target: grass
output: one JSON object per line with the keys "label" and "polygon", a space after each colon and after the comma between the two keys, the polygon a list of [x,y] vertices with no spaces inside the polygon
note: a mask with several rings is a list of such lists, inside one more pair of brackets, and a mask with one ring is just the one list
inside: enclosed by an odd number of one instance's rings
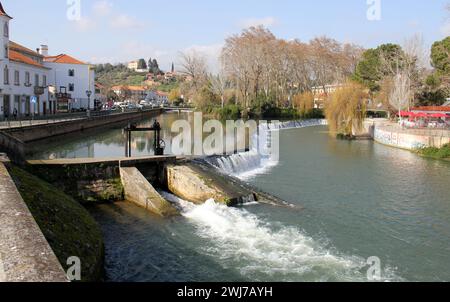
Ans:
{"label": "grass", "polygon": [[450,144],[447,144],[440,148],[431,147],[427,148],[423,148],[417,151],[421,156],[433,158],[438,159],[450,159]]}
{"label": "grass", "polygon": [[83,282],[98,281],[102,279],[103,275],[104,247],[101,230],[98,224],[82,206],[72,198],[63,193],[53,186],[22,169],[11,164],[9,171],[21,195],[63,267],[67,271],[68,267],[67,263],[67,259],[72,256],[76,256],[80,258],[82,267],[81,273]]}

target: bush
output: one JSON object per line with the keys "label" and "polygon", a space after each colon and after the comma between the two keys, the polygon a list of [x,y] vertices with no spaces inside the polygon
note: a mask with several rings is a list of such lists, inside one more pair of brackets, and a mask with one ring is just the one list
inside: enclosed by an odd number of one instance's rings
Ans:
{"label": "bush", "polygon": [[227,105],[223,108],[214,108],[213,112],[215,116],[221,119],[227,119],[232,120],[240,119],[242,116],[240,107],[236,105]]}
{"label": "bush", "polygon": [[433,147],[425,148],[418,150],[418,153],[423,156],[432,158],[441,159],[450,159],[450,144],[446,144],[441,148],[437,148]]}

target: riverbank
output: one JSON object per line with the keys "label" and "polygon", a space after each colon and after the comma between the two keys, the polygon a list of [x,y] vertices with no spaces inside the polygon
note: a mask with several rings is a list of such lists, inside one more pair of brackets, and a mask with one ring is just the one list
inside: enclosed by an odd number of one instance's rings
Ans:
{"label": "riverbank", "polygon": [[372,128],[368,131],[373,135],[375,141],[382,144],[412,151],[416,151],[425,148],[440,148],[450,143],[450,130],[428,129],[404,129],[397,124],[386,120],[368,120],[365,124],[366,128]]}
{"label": "riverbank", "polygon": [[439,159],[446,160],[450,161],[450,144],[447,144],[440,148],[430,147],[417,150],[417,153],[422,156],[435,159]]}
{"label": "riverbank", "polygon": [[70,266],[67,262],[70,257],[78,257],[81,262],[81,281],[86,282],[99,281],[103,279],[104,265],[104,246],[101,231],[98,224],[80,204],[70,197],[53,186],[24,170],[12,164],[8,164],[8,169],[16,186],[32,215],[45,237],[59,261],[64,270],[67,271]]}

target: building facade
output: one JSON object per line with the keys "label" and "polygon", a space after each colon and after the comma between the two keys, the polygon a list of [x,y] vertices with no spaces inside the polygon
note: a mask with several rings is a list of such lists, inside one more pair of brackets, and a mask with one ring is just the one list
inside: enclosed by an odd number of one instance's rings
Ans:
{"label": "building facade", "polygon": [[[59,100],[64,99],[66,104],[65,113],[69,110],[71,105],[75,103],[79,107],[93,108],[94,86],[95,75],[93,70],[90,70],[90,66],[67,55],[61,55],[53,57],[48,56],[48,47],[43,44],[37,52],[10,40],[10,25],[12,17],[7,14],[0,1],[0,40],[1,44],[0,53],[0,119],[11,119],[54,114],[61,110]],[[87,91],[92,91],[92,100],[88,103]],[[65,94],[61,94],[61,90],[67,90]]]}
{"label": "building facade", "polygon": [[[80,61],[68,55],[64,54],[56,56],[49,56],[44,49],[49,50],[45,45],[43,45],[40,52],[44,57],[44,66],[48,67],[51,70],[50,77],[51,84],[56,88],[57,95],[63,95],[65,93],[70,95],[68,104],[67,105],[69,110],[91,110],[95,108],[95,74],[94,70],[90,65]],[[58,111],[65,111],[65,101],[62,101],[60,97],[58,100]]]}
{"label": "building facade", "polygon": [[120,86],[116,86],[112,87],[112,91],[118,96],[126,101],[133,101],[137,102],[140,101],[145,100],[149,92],[149,91],[148,87],[142,86],[128,86],[122,85]]}

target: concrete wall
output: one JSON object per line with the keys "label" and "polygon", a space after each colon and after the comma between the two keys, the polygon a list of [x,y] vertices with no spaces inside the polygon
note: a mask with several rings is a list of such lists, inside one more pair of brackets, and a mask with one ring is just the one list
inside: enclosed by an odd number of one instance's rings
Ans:
{"label": "concrete wall", "polygon": [[426,147],[433,147],[440,148],[444,145],[450,143],[450,131],[442,130],[410,130],[404,131],[395,127],[377,126],[376,125],[373,136],[375,141],[379,143],[394,147],[411,150],[414,150]]}
{"label": "concrete wall", "polygon": [[0,160],[0,219],[1,223],[0,234],[0,282],[67,282],[66,275],[57,258],[53,252],[18,191],[4,164],[8,160],[3,157]]}
{"label": "concrete wall", "polygon": [[150,183],[138,169],[133,167],[120,168],[121,178],[125,193],[125,200],[133,203],[147,210],[163,217],[173,216],[179,214],[178,210],[163,198],[159,194]]}
{"label": "concrete wall", "polygon": [[53,124],[46,124],[20,128],[4,130],[5,132],[21,141],[21,142],[26,143],[73,132],[83,131],[83,130],[120,122],[131,120],[144,119],[142,118],[156,116],[162,113],[164,109],[153,109],[148,111],[124,113],[120,114],[115,114],[102,117],[97,117],[89,119],[71,121]]}

